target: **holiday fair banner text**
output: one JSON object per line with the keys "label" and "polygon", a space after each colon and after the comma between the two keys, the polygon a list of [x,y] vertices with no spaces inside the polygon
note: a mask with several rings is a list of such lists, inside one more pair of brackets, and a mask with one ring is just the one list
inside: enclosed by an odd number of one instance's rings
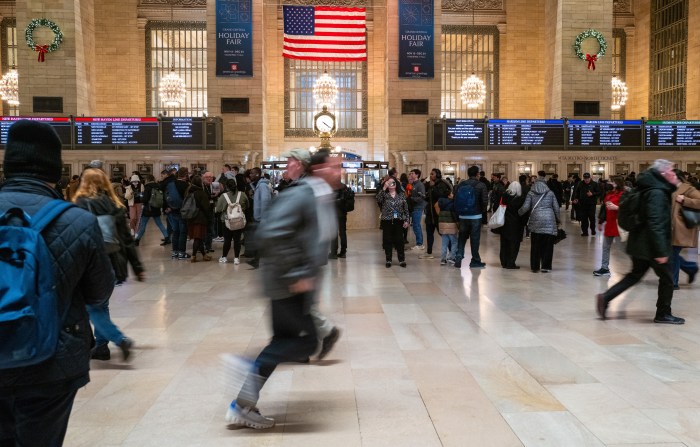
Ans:
{"label": "holiday fair banner text", "polygon": [[253,77],[252,30],[252,0],[216,0],[216,77]]}

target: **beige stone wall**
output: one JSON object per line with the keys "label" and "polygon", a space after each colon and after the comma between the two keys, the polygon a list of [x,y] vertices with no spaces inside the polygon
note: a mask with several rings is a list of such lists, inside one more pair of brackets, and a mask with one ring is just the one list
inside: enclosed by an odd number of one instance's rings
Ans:
{"label": "beige stone wall", "polygon": [[146,116],[145,95],[145,21],[139,26],[137,10],[138,0],[96,0],[94,18],[94,38],[97,48],[93,48],[92,54],[86,54],[86,61],[94,66],[95,73],[94,92],[96,98],[92,114],[104,116]]}
{"label": "beige stone wall", "polygon": [[506,5],[506,33],[501,35],[500,80],[500,117],[507,118],[541,118],[545,116],[545,68],[548,63],[546,50],[545,21],[545,0],[507,0]]}
{"label": "beige stone wall", "polygon": [[649,117],[649,92],[648,94],[650,75],[650,0],[634,0],[634,27],[626,30],[628,34],[627,47],[627,64],[626,68],[628,88],[628,100],[625,110],[625,118],[630,119],[639,118],[643,116]]}

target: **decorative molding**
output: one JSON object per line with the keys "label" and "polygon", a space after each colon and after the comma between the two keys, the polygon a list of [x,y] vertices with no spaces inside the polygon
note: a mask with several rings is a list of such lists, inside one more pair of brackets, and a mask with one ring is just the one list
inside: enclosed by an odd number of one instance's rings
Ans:
{"label": "decorative molding", "polygon": [[168,6],[192,8],[206,8],[207,0],[140,0],[139,6],[147,7],[158,6]]}
{"label": "decorative molding", "polygon": [[504,11],[504,0],[442,0],[442,11],[450,11],[463,13],[473,11],[471,10]]}
{"label": "decorative molding", "polygon": [[617,14],[621,13],[632,14],[632,0],[613,0],[613,12]]}

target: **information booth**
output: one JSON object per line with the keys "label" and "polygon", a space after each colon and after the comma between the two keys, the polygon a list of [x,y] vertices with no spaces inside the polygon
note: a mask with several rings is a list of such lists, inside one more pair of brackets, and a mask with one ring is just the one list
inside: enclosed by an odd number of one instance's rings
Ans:
{"label": "information booth", "polygon": [[371,161],[363,161],[362,183],[362,187],[365,192],[372,193],[376,192],[380,186],[380,180],[388,174],[389,166],[389,162]]}
{"label": "information booth", "polygon": [[356,193],[364,193],[363,176],[363,162],[354,160],[342,160],[341,182],[352,189]]}

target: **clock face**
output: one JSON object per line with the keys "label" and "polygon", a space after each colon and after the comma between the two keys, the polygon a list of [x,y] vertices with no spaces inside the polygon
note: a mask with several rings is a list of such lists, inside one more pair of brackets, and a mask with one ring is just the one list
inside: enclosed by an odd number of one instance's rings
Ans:
{"label": "clock face", "polygon": [[322,115],[316,118],[316,126],[320,132],[329,132],[333,129],[334,125],[333,118],[327,115]]}

